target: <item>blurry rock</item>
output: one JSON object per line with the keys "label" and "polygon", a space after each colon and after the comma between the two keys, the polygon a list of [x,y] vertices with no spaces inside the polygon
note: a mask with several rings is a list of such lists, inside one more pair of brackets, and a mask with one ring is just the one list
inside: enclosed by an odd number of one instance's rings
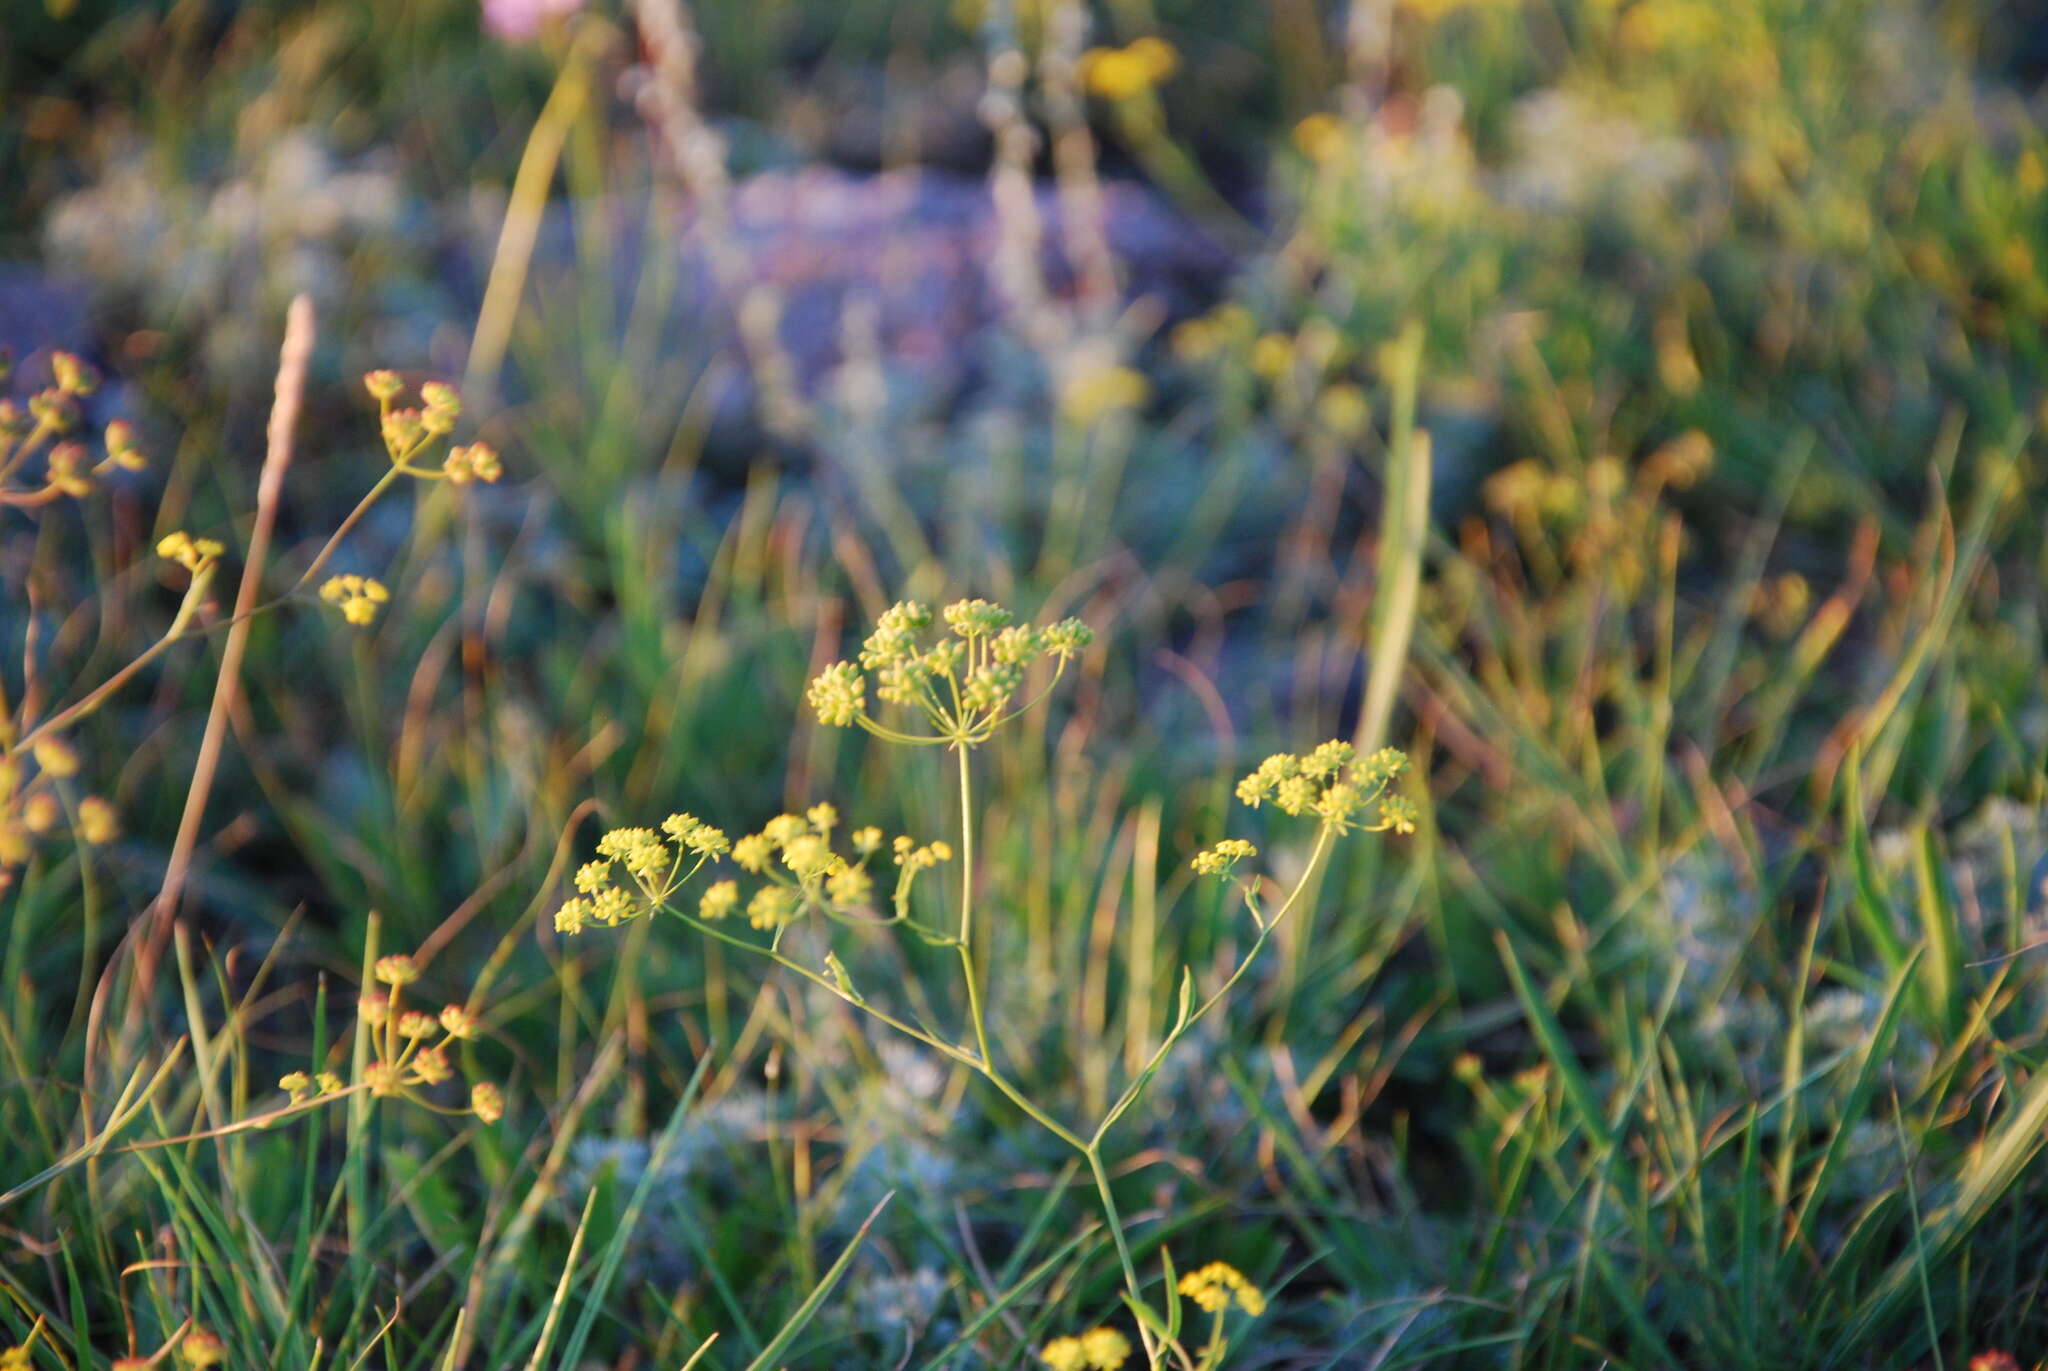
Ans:
{"label": "blurry rock", "polygon": [[873,169],[914,164],[970,175],[989,164],[992,140],[978,113],[986,79],[981,63],[963,58],[943,63],[910,81],[892,80],[887,70],[871,66],[821,65],[789,100],[778,116],[781,128],[815,160],[834,166]]}
{"label": "blurry rock", "polygon": [[[799,394],[815,399],[844,360],[843,327],[850,303],[872,311],[874,340],[883,366],[915,375],[928,396],[945,396],[974,381],[977,344],[1007,313],[994,270],[1000,227],[989,188],[983,179],[927,170],[899,170],[866,175],[812,166],[742,178],[733,186],[728,237],[739,269],[736,282],[722,282],[701,220],[692,215],[682,230],[681,271],[663,344],[666,350],[743,360],[735,321],[744,302],[772,302],[779,322],[777,334]],[[1138,183],[1109,181],[1101,187],[1102,232],[1117,263],[1123,300],[1148,299],[1170,318],[1197,311],[1219,297],[1234,261],[1217,243],[1156,193]],[[618,262],[644,270],[651,248],[632,239],[642,215],[604,207],[557,205],[542,228],[532,271],[540,299],[576,267],[576,236],[594,222],[613,219]],[[1079,293],[1079,275],[1065,248],[1064,207],[1049,185],[1037,194],[1046,287],[1055,300],[1071,301]],[[467,243],[449,273],[479,298],[496,234],[495,216],[487,208],[470,221]],[[621,280],[619,305],[630,309],[631,281]]]}
{"label": "blurry rock", "polygon": [[138,418],[136,397],[121,380],[103,346],[90,290],[81,282],[48,274],[23,263],[0,263],[0,355],[12,360],[12,378],[0,386],[0,395],[14,393],[17,397],[50,381],[50,355],[59,349],[79,355],[97,369],[102,382],[81,408],[88,429],[97,429],[113,418]]}
{"label": "blurry rock", "polygon": [[[879,341],[885,357],[922,366],[946,367],[967,338],[1001,319],[1004,305],[992,276],[1000,229],[988,186],[983,180],[927,171],[896,171],[864,176],[814,167],[793,173],[769,173],[740,182],[734,200],[734,232],[748,264],[748,288],[766,286],[782,298],[782,337],[804,385],[812,386],[840,361],[839,324],[849,298],[864,294],[877,304]],[[1176,315],[1207,304],[1219,290],[1230,260],[1212,240],[1147,188],[1127,181],[1102,185],[1102,231],[1120,267],[1125,298],[1152,297]],[[1070,298],[1078,291],[1078,274],[1064,249],[1065,209],[1049,186],[1036,196],[1043,232],[1042,268],[1054,297]],[[685,242],[685,258],[707,300],[716,296],[703,246],[693,238]]]}
{"label": "blurry rock", "polygon": [[48,349],[58,348],[81,353],[91,353],[93,340],[90,317],[90,296],[83,287],[54,278],[26,265],[0,262],[0,346],[19,364]]}

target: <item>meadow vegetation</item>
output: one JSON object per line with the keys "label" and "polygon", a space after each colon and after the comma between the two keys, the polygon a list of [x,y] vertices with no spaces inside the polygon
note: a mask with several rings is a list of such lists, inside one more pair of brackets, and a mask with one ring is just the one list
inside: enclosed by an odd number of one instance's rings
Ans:
{"label": "meadow vegetation", "polygon": [[[1350,6],[989,0],[751,4],[307,0],[247,7],[34,0],[0,49],[0,257],[87,286],[75,313],[14,337],[0,429],[0,1371],[543,1368],[2017,1367],[2047,1360],[2048,568],[2040,431],[2048,406],[2048,65],[2018,11],[1868,0],[1363,0]],[[989,221],[969,235],[993,305],[935,349],[882,285],[839,289],[822,324],[754,234],[751,191],[810,162],[869,154],[986,180]],[[1137,182],[1233,267],[1148,295],[1103,222]]]}

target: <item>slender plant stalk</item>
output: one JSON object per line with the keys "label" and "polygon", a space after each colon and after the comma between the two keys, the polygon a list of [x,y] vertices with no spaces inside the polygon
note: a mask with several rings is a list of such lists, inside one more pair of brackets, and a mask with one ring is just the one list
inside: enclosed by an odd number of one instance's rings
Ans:
{"label": "slender plant stalk", "polygon": [[973,951],[974,823],[971,798],[970,751],[966,745],[957,745],[962,826],[962,894],[957,943],[975,1038],[982,1061],[992,1073],[995,1066],[989,1043]]}
{"label": "slender plant stalk", "polygon": [[[266,458],[259,478],[257,511],[237,596],[236,623],[227,636],[213,698],[183,812],[158,897],[153,905],[153,929],[139,946],[138,979],[143,988],[150,986],[163,942],[175,919],[233,708],[247,642],[251,610],[257,601],[285,476],[293,456],[293,435],[302,403],[306,374],[315,338],[314,308],[310,296],[300,293],[288,308],[268,434]],[[130,1008],[138,1013],[150,998],[146,993],[132,996]]]}

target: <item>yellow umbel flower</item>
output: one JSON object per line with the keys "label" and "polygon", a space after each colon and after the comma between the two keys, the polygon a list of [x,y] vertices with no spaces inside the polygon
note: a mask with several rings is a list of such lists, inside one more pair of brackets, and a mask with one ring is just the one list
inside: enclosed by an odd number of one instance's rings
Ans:
{"label": "yellow umbel flower", "polygon": [[377,958],[373,970],[376,979],[389,985],[402,986],[417,980],[419,973],[417,965],[411,956],[403,954],[392,954]]}
{"label": "yellow umbel flower", "polygon": [[452,1078],[453,1068],[440,1048],[425,1048],[413,1056],[411,1064],[415,1080],[419,1083],[429,1085],[438,1084]]}
{"label": "yellow umbel flower", "polygon": [[1095,1371],[1116,1371],[1124,1365],[1131,1353],[1130,1342],[1114,1328],[1098,1327],[1081,1335],[1080,1342],[1087,1365]]}
{"label": "yellow umbel flower", "polygon": [[361,627],[373,622],[380,606],[390,600],[389,590],[376,579],[352,574],[330,577],[322,586],[319,593],[324,601],[337,606],[348,623]]}
{"label": "yellow umbel flower", "polygon": [[452,484],[465,485],[477,481],[494,484],[502,476],[502,463],[496,451],[487,443],[478,442],[467,445],[457,445],[450,450],[442,465],[444,473]]}
{"label": "yellow umbel flower", "polygon": [[1113,101],[1127,100],[1153,89],[1172,76],[1178,65],[1178,53],[1171,43],[1148,34],[1123,47],[1091,49],[1083,54],[1078,65],[1078,73],[1085,88],[1092,94]]}
{"label": "yellow umbel flower", "polygon": [[1098,1327],[1077,1335],[1062,1336],[1047,1343],[1039,1352],[1039,1360],[1052,1371],[1119,1371],[1130,1357],[1131,1347],[1125,1336],[1113,1328]]}
{"label": "yellow umbel flower", "polygon": [[471,1110],[481,1122],[487,1125],[494,1124],[502,1118],[504,1110],[503,1098],[498,1088],[489,1082],[479,1082],[472,1085],[470,1097]]}
{"label": "yellow umbel flower", "polygon": [[1268,799],[1289,816],[1312,815],[1340,834],[1360,824],[1359,814],[1369,803],[1379,802],[1377,821],[1361,825],[1369,831],[1413,832],[1417,815],[1414,804],[1402,797],[1385,794],[1389,785],[1406,768],[1407,756],[1395,749],[1382,749],[1362,759],[1355,758],[1350,744],[1333,739],[1304,756],[1275,753],[1239,783],[1236,793],[1240,801],[1255,809]]}
{"label": "yellow umbel flower", "polygon": [[1347,140],[1346,125],[1334,115],[1322,111],[1306,116],[1297,123],[1292,131],[1292,140],[1297,150],[1310,159],[1319,163],[1333,161],[1343,154]]}
{"label": "yellow umbel flower", "polygon": [[708,921],[717,921],[730,915],[738,906],[740,892],[736,881],[728,879],[715,882],[704,890],[699,903],[699,916]]}
{"label": "yellow umbel flower", "polygon": [[1255,856],[1257,849],[1250,842],[1240,839],[1227,839],[1196,855],[1191,865],[1199,875],[1227,876],[1238,861]]}
{"label": "yellow umbel flower", "polygon": [[1061,414],[1078,427],[1085,429],[1110,416],[1134,410],[1146,404],[1151,394],[1150,384],[1142,374],[1128,366],[1092,366],[1078,370],[1061,384],[1058,397]]}
{"label": "yellow umbel flower", "polygon": [[119,826],[116,814],[111,804],[98,796],[89,796],[80,802],[76,825],[76,833],[81,840],[89,845],[102,846],[114,841],[119,836]]}
{"label": "yellow umbel flower", "polygon": [[1080,1339],[1073,1336],[1062,1336],[1047,1343],[1039,1352],[1039,1360],[1051,1371],[1086,1371],[1087,1363]]}
{"label": "yellow umbel flower", "polygon": [[203,1327],[192,1327],[179,1343],[178,1352],[181,1359],[194,1368],[207,1368],[218,1364],[225,1360],[226,1352],[224,1343],[218,1335]]}
{"label": "yellow umbel flower", "polygon": [[164,536],[157,545],[158,555],[176,563],[195,575],[213,564],[224,554],[224,547],[219,541],[208,538],[194,538],[180,530]]}
{"label": "yellow umbel flower", "polygon": [[62,815],[62,806],[56,795],[46,790],[31,795],[25,800],[22,812],[22,822],[29,832],[38,836],[45,836],[54,829]]}
{"label": "yellow umbel flower", "polygon": [[1203,1310],[1214,1313],[1227,1309],[1233,1302],[1246,1313],[1255,1317],[1265,1312],[1266,1304],[1263,1294],[1233,1267],[1217,1260],[1183,1276],[1178,1285],[1179,1293],[1192,1300]]}
{"label": "yellow umbel flower", "polygon": [[37,740],[32,747],[32,754],[43,771],[52,777],[67,778],[76,774],[80,764],[76,751],[62,738],[52,735]]}

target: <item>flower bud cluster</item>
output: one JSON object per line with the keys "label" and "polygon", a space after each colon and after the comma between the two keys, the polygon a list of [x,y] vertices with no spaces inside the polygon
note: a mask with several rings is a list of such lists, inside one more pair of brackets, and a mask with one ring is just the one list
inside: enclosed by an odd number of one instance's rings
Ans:
{"label": "flower bud cluster", "polygon": [[[782,813],[737,840],[687,814],[672,815],[660,829],[626,827],[608,831],[597,844],[597,859],[581,866],[573,877],[577,893],[556,909],[555,929],[571,936],[593,926],[612,927],[660,908],[707,862],[728,856],[743,873],[760,879],[749,894],[736,879],[721,879],[706,886],[697,899],[695,918],[711,925],[744,913],[752,928],[778,930],[813,910],[842,918],[873,907],[876,881],[871,867],[886,845],[881,828],[861,825],[845,835],[846,852],[834,845],[842,823],[834,805],[819,802],[802,813]],[[894,896],[901,907],[917,874],[951,858],[953,849],[945,842],[922,843],[903,835],[887,848],[898,870]]]}
{"label": "flower bud cluster", "polygon": [[1039,1361],[1051,1371],[1119,1371],[1129,1359],[1132,1350],[1128,1339],[1113,1327],[1095,1327],[1081,1334],[1058,1337],[1045,1344],[1038,1354]]}
{"label": "flower bud cluster", "polygon": [[[1012,704],[1032,664],[1050,658],[1058,671],[1093,641],[1093,631],[1074,618],[1042,628],[1016,624],[1010,610],[985,600],[971,599],[950,604],[938,615],[951,635],[928,643],[925,636],[934,623],[932,608],[919,602],[900,602],[882,615],[854,661],[835,662],[810,682],[808,700],[821,725],[832,727],[860,726],[890,740],[972,746],[983,740],[1020,709]],[[922,713],[933,732],[911,736],[881,725],[867,712],[868,678],[873,678],[877,700]]]}
{"label": "flower bud cluster", "polygon": [[[366,990],[357,1001],[357,1016],[372,1044],[372,1057],[354,1088],[332,1071],[287,1073],[278,1083],[295,1107],[345,1095],[360,1089],[377,1098],[405,1097],[422,1104],[431,1104],[419,1093],[450,1081],[460,1074],[449,1053],[454,1044],[478,1037],[482,1022],[468,1005],[449,1002],[436,1013],[405,1004],[406,990],[420,979],[420,966],[410,954],[391,954],[376,959],[371,976],[385,990]],[[479,1080],[470,1083],[468,1111],[486,1124],[496,1123],[503,1113],[503,1098],[495,1084]]]}
{"label": "flower bud cluster", "polygon": [[52,732],[34,739],[24,755],[0,757],[0,890],[12,885],[15,869],[25,865],[39,841],[54,837],[67,829],[74,840],[90,846],[104,846],[119,838],[119,825],[115,810],[104,798],[90,794],[76,798],[68,785],[81,769],[81,759],[70,741]]}
{"label": "flower bud cluster", "polygon": [[396,470],[423,480],[446,480],[455,485],[496,482],[502,475],[502,464],[495,449],[483,442],[451,446],[438,468],[420,464],[432,445],[453,433],[464,406],[455,387],[435,380],[420,384],[418,406],[402,406],[396,403],[404,396],[406,384],[396,372],[382,368],[365,374],[364,387],[378,403],[380,430],[389,460]]}
{"label": "flower bud cluster", "polygon": [[1216,876],[1228,876],[1238,861],[1256,856],[1257,848],[1249,842],[1241,839],[1227,839],[1221,841],[1211,848],[1198,853],[1192,862],[1192,867],[1198,874]]}
{"label": "flower bud cluster", "polygon": [[[1387,788],[1407,765],[1406,755],[1389,747],[1358,760],[1350,743],[1334,740],[1321,745],[1308,755],[1274,754],[1237,785],[1236,794],[1243,803],[1255,809],[1269,799],[1288,816],[1312,815],[1340,834],[1361,826],[1367,831],[1414,832],[1417,813],[1413,803],[1402,796],[1386,794]],[[1377,801],[1377,817],[1367,824],[1359,817]]]}
{"label": "flower bud cluster", "polygon": [[[94,368],[76,355],[60,351],[51,355],[52,384],[28,397],[25,406],[8,397],[0,397],[0,507],[37,508],[62,498],[79,499],[91,493],[99,475],[111,467],[134,472],[147,468],[147,458],[136,444],[133,424],[119,419],[106,425],[102,437],[106,455],[95,460],[85,442],[71,436],[82,426],[81,400],[98,389],[100,377]],[[51,445],[42,458],[42,482],[16,483],[12,478],[47,442]],[[0,384],[8,379],[11,369],[0,367]]]}
{"label": "flower bud cluster", "polygon": [[224,553],[224,546],[217,540],[210,538],[194,538],[182,531],[175,531],[161,538],[156,549],[159,556],[176,563],[195,575],[214,565]]}
{"label": "flower bud cluster", "polygon": [[321,600],[338,607],[345,622],[363,628],[374,622],[380,607],[389,601],[390,593],[382,583],[374,578],[351,574],[329,577],[319,591]]}
{"label": "flower bud cluster", "polygon": [[[643,827],[622,827],[605,832],[597,846],[599,860],[581,865],[573,879],[578,893],[558,908],[553,922],[557,931],[573,936],[592,924],[611,928],[658,907],[703,865],[733,849],[726,833],[688,814],[671,814],[658,831]],[[623,885],[617,878],[621,870],[629,881]]]}
{"label": "flower bud cluster", "polygon": [[1184,1275],[1178,1283],[1178,1292],[1206,1312],[1217,1313],[1235,1305],[1249,1316],[1257,1317],[1265,1311],[1266,1303],[1263,1293],[1238,1271],[1227,1263],[1214,1261]]}

